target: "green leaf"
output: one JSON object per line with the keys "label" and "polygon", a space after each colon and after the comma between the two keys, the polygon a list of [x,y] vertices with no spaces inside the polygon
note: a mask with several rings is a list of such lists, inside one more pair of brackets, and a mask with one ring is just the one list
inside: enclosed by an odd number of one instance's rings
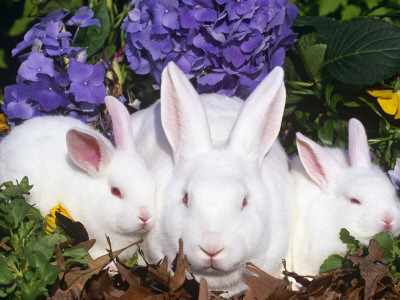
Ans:
{"label": "green leaf", "polygon": [[341,17],[342,21],[349,20],[360,16],[361,12],[361,8],[355,5],[348,5],[344,7],[344,8],[341,12]]}
{"label": "green leaf", "polygon": [[326,41],[332,37],[341,24],[340,22],[332,18],[325,17],[307,16],[298,16],[295,20],[293,25],[294,27],[311,26],[317,30],[318,37],[322,38],[324,42],[325,41]]}
{"label": "green leaf", "polygon": [[116,47],[115,45],[111,45],[107,47],[106,46],[105,53],[107,58],[111,58],[115,52],[116,51]]}
{"label": "green leaf", "polygon": [[323,127],[318,130],[318,138],[326,145],[331,146],[332,144],[334,132],[334,127],[333,120],[331,119],[327,119],[323,126]]}
{"label": "green leaf", "polygon": [[0,49],[0,69],[7,69],[9,66],[7,62],[6,55],[6,53],[4,49]]}
{"label": "green leaf", "polygon": [[126,266],[131,267],[132,267],[137,264],[138,260],[138,254],[136,251],[132,256],[125,264]]}
{"label": "green leaf", "polygon": [[344,7],[347,3],[347,0],[320,0],[319,10],[319,14],[320,16],[327,15],[327,14],[335,12],[339,7],[342,4]]}
{"label": "green leaf", "polygon": [[394,248],[395,244],[391,236],[386,232],[381,232],[377,234],[376,234],[373,239],[381,245],[384,252],[384,256],[383,258],[384,262],[389,262],[393,261],[395,257],[394,254]]}
{"label": "green leaf", "polygon": [[95,26],[91,26],[87,28],[81,28],[78,34],[77,40],[81,45],[83,47],[87,47],[87,53],[88,57],[89,57],[95,54],[103,47],[109,33],[110,29],[110,20],[108,12],[106,5],[106,0],[101,0],[98,4],[94,5],[92,9],[94,13],[94,18],[100,19],[101,27]]}
{"label": "green leaf", "polygon": [[355,252],[357,248],[358,249],[362,247],[362,246],[360,242],[352,236],[351,236],[349,231],[347,229],[343,228],[342,228],[339,234],[340,240],[344,243],[346,244],[349,249],[351,254]]}
{"label": "green leaf", "polygon": [[362,18],[344,22],[329,41],[326,56],[325,67],[333,77],[347,84],[362,85],[372,84],[385,79],[396,73],[400,68],[400,30],[395,26],[385,21],[371,18]]}
{"label": "green leaf", "polygon": [[6,285],[11,283],[13,279],[13,274],[9,268],[2,262],[1,264],[0,262],[0,285]]}
{"label": "green leaf", "polygon": [[320,268],[320,274],[321,274],[328,271],[333,269],[344,268],[346,265],[346,261],[344,258],[337,254],[332,254],[334,255],[330,255],[323,263]]}
{"label": "green leaf", "polygon": [[39,9],[39,13],[43,15],[45,15],[52,11],[57,10],[69,11],[71,9],[70,2],[72,1],[68,0],[43,0],[45,1],[41,1],[38,7]]}
{"label": "green leaf", "polygon": [[317,33],[310,33],[300,37],[296,46],[302,60],[308,76],[311,78],[315,78],[318,77],[324,60],[324,56],[326,48],[326,45],[322,44],[314,44],[317,39]]}

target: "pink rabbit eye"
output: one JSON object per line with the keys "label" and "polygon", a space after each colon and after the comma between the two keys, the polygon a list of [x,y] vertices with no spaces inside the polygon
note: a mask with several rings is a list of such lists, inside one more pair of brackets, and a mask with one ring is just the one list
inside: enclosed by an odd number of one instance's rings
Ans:
{"label": "pink rabbit eye", "polygon": [[111,192],[113,196],[114,194],[114,196],[122,199],[122,195],[119,189],[120,188],[115,187],[111,187]]}
{"label": "pink rabbit eye", "polygon": [[243,200],[242,205],[242,210],[246,205],[247,207],[248,201],[247,203],[247,199],[246,196]]}
{"label": "pink rabbit eye", "polygon": [[361,203],[358,199],[352,198],[350,200],[351,205],[352,204],[361,205]]}
{"label": "pink rabbit eye", "polygon": [[182,200],[182,201],[187,208],[188,206],[188,195],[186,192]]}

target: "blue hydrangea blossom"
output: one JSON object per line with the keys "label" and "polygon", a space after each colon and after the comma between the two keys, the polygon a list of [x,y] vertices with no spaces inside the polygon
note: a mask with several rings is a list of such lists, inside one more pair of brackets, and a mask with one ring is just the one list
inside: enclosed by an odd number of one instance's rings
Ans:
{"label": "blue hydrangea blossom", "polygon": [[[17,83],[5,88],[5,102],[2,108],[12,126],[32,117],[49,114],[53,115],[57,114],[68,115],[86,121],[94,119],[100,111],[99,103],[103,103],[106,95],[106,88],[104,84],[105,68],[103,64],[91,65],[86,63],[86,49],[73,46],[75,40],[71,39],[72,33],[66,30],[66,25],[76,27],[74,38],[80,27],[86,27],[94,25],[100,26],[100,20],[93,19],[94,13],[89,7],[81,7],[66,23],[62,22],[70,14],[59,11],[53,11],[43,18],[39,18],[40,22],[27,31],[22,42],[20,42],[12,52],[13,56],[18,55],[22,62],[16,79]],[[30,48],[30,52],[24,51]]]}
{"label": "blue hydrangea blossom", "polygon": [[199,92],[214,92],[246,98],[249,94],[275,66],[282,66],[286,51],[291,47],[296,36],[290,28],[297,14],[297,7],[286,0],[183,0],[179,1],[159,0],[134,0],[129,4],[133,7],[121,26],[125,31],[126,44],[125,49],[128,60],[133,71],[139,74],[150,74],[157,88],[160,83],[160,74],[165,65],[170,61],[174,61],[195,83]]}

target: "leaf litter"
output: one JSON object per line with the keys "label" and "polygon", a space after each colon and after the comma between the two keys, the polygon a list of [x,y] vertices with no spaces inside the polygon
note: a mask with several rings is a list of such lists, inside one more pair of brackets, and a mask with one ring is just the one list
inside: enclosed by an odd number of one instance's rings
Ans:
{"label": "leaf litter", "polygon": [[[145,266],[136,265],[129,267],[118,259],[118,255],[127,248],[139,243],[135,243],[118,251],[111,251],[111,242],[109,253],[94,260],[89,256],[88,268],[84,270],[73,268],[69,272],[60,273],[60,280],[54,290],[53,296],[48,298],[52,300],[95,299],[115,300],[122,299],[164,299],[168,300],[183,299],[218,299],[222,291],[208,291],[206,279],[202,278],[195,278],[190,268],[187,256],[183,253],[183,242],[179,240],[179,250],[172,264],[173,273],[168,268],[168,261],[167,256],[157,264],[148,264],[139,246],[139,253],[145,261]],[[285,261],[283,261],[283,278],[279,279],[271,276],[250,262],[243,266],[255,275],[244,279],[249,289],[244,295],[230,299],[257,299],[280,300],[289,299],[293,300],[314,299],[325,299],[329,300],[344,299],[356,300],[360,299],[400,299],[400,280],[393,277],[382,262],[384,254],[382,246],[372,239],[366,251],[360,250],[353,254],[349,254],[346,258],[349,267],[330,270],[316,276],[306,276],[287,271]],[[104,267],[114,260],[118,273],[112,276]],[[302,287],[299,291],[293,289],[289,278],[296,280]],[[82,242],[80,246],[89,247],[93,244],[93,240]],[[62,257],[58,257],[57,264],[61,269],[64,263]]]}

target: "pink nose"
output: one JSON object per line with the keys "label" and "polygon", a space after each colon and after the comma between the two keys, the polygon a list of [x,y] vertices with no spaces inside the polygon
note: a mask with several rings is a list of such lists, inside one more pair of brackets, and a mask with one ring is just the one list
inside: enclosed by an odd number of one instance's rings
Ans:
{"label": "pink nose", "polygon": [[224,248],[218,249],[219,250],[215,249],[203,249],[200,245],[200,249],[205,253],[212,258],[213,257],[215,256],[224,250]]}
{"label": "pink nose", "polygon": [[139,216],[138,218],[143,221],[143,223],[147,222],[150,218],[152,216],[146,215],[144,216]]}
{"label": "pink nose", "polygon": [[392,221],[393,221],[391,217],[389,216],[388,216],[381,220],[385,223],[385,224],[383,228],[384,231],[386,232],[390,232],[392,229]]}

